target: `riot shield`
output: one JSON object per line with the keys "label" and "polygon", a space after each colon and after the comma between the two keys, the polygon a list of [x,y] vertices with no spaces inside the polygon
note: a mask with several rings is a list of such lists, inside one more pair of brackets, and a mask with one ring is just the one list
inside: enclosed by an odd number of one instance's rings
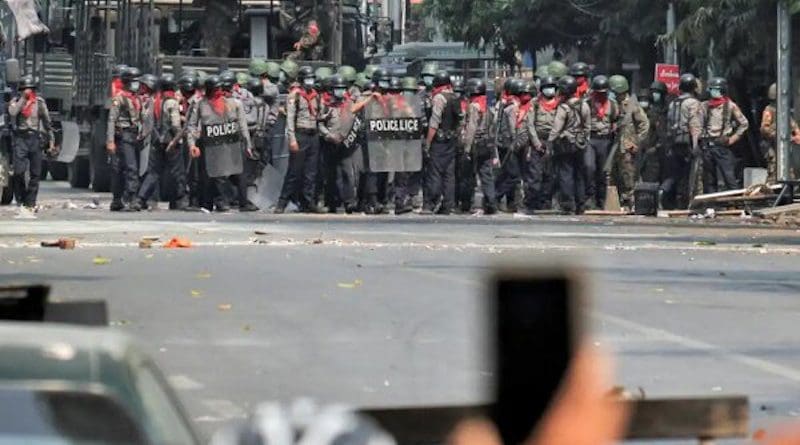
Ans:
{"label": "riot shield", "polygon": [[422,146],[424,113],[422,103],[417,95],[384,95],[379,99],[373,99],[366,108],[366,118],[364,123],[367,137],[367,148],[370,172],[414,172],[422,169]]}
{"label": "riot shield", "polygon": [[243,171],[243,154],[242,143],[240,137],[238,122],[227,122],[225,123],[210,123],[203,126],[203,144],[205,155],[206,170],[210,178],[224,177],[241,174]]}
{"label": "riot shield", "polygon": [[288,169],[289,159],[289,155],[288,142],[286,138],[286,115],[281,113],[270,132],[270,137],[267,142],[269,146],[267,151],[269,154],[267,162],[262,171],[260,176],[255,180],[255,188],[248,189],[248,199],[253,203],[263,209],[269,208],[278,201],[286,173]]}

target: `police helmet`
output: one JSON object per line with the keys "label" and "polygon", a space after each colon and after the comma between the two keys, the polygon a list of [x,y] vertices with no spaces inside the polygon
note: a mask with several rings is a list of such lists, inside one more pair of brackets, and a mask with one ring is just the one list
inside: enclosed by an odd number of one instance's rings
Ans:
{"label": "police helmet", "polygon": [[596,75],[592,80],[591,89],[596,92],[607,92],[609,89],[609,80],[607,76],[603,75]]}
{"label": "police helmet", "polygon": [[688,93],[694,93],[697,89],[697,79],[693,74],[689,73],[684,73],[686,74],[681,75],[679,83],[679,88],[681,92]]}
{"label": "police helmet", "polygon": [[575,78],[569,75],[565,75],[560,78],[558,82],[558,88],[560,92],[563,96],[570,97],[574,96],[577,90],[577,82]]}
{"label": "police helmet", "polygon": [[666,84],[664,82],[656,80],[651,84],[650,88],[650,92],[658,92],[662,93],[665,97],[668,93],[668,88]]}
{"label": "police helmet", "polygon": [[197,90],[198,82],[197,77],[186,74],[183,74],[178,80],[178,88],[183,92],[193,92],[196,88]]}
{"label": "police helmet", "polygon": [[156,91],[159,85],[159,79],[153,75],[148,73],[143,75],[139,77],[139,82],[146,87],[152,92]]}
{"label": "police helmet", "polygon": [[403,86],[401,81],[400,78],[396,77],[392,77],[389,82],[389,84],[388,91],[393,92],[399,92],[403,90]]}
{"label": "police helmet", "polygon": [[349,84],[353,84],[356,79],[356,71],[354,67],[348,65],[344,65],[338,68],[337,73],[342,76],[345,82]]}
{"label": "police helmet", "polygon": [[320,67],[315,70],[315,78],[320,81],[323,81],[330,77],[330,76],[334,74],[333,70],[329,67]]}
{"label": "police helmet", "polygon": [[449,74],[445,71],[438,71],[434,77],[433,82],[433,87],[439,87],[447,85],[451,85],[451,80]]}
{"label": "police helmet", "polygon": [[453,91],[457,93],[464,93],[465,91],[465,85],[463,80],[457,78],[454,82],[451,78],[451,82],[453,86]]}
{"label": "police helmet", "polygon": [[207,92],[212,90],[217,89],[222,87],[222,82],[220,76],[216,75],[211,75],[205,78],[204,86]]}
{"label": "police helmet", "polygon": [[249,74],[254,77],[261,77],[267,73],[267,63],[264,59],[256,58],[250,61],[248,69]]}
{"label": "police helmet", "polygon": [[570,67],[569,74],[574,77],[587,77],[589,74],[589,67],[587,63],[581,62],[576,62]]}
{"label": "police helmet", "polygon": [[261,96],[263,93],[263,85],[260,79],[256,78],[252,78],[248,80],[245,86],[246,89],[255,96]]}
{"label": "police helmet", "polygon": [[287,80],[291,82],[297,79],[298,73],[300,68],[296,62],[286,59],[288,60],[283,61],[280,67],[281,72],[285,74]]}
{"label": "police helmet", "polygon": [[537,89],[535,81],[531,80],[523,81],[519,91],[520,96],[525,94],[534,95],[537,93]]}
{"label": "police helmet", "polygon": [[542,78],[540,84],[540,88],[549,87],[558,87],[558,80],[555,76],[549,75]]}
{"label": "police helmet", "polygon": [[469,96],[485,95],[487,90],[486,83],[482,79],[474,78],[468,82],[467,91],[466,91]]}
{"label": "police helmet", "polygon": [[391,77],[391,76],[388,70],[379,67],[374,70],[371,77],[371,80],[378,82],[383,81],[389,81]]}
{"label": "police helmet", "polygon": [[281,71],[281,67],[277,62],[267,61],[266,64],[266,68],[265,75],[271,80],[276,82],[279,79]]}
{"label": "police helmet", "polygon": [[709,81],[708,86],[708,90],[715,89],[719,89],[723,95],[727,94],[728,84],[727,79],[720,77],[714,77]]}
{"label": "police helmet", "polygon": [[316,78],[314,70],[309,66],[302,66],[297,73],[297,79],[301,80],[310,79],[314,79]]}
{"label": "police helmet", "polygon": [[420,77],[425,77],[427,76],[434,77],[438,71],[438,67],[436,63],[429,63],[431,62],[424,64],[420,74]]}
{"label": "police helmet", "polygon": [[517,96],[521,93],[525,82],[522,79],[514,78],[506,91],[508,95]]}
{"label": "police helmet", "polygon": [[419,87],[417,78],[408,76],[410,77],[404,77],[402,80],[402,87],[404,91],[408,91],[415,92],[417,91]]}
{"label": "police helmet", "polygon": [[767,95],[769,100],[772,101],[776,101],[777,99],[777,85],[778,84],[774,83],[769,86]]}
{"label": "police helmet", "polygon": [[231,89],[236,82],[236,76],[234,72],[230,70],[227,70],[220,72],[219,77],[222,89]]}
{"label": "police helmet", "polygon": [[614,75],[609,78],[609,85],[611,90],[616,94],[622,94],[630,92],[629,84],[627,78],[621,75]]}
{"label": "police helmet", "polygon": [[118,64],[114,66],[113,65],[111,72],[112,77],[120,77],[124,71],[128,68],[128,65],[124,64]]}
{"label": "police helmet", "polygon": [[27,89],[35,89],[37,88],[37,84],[35,80],[32,76],[28,75],[22,78],[19,83],[18,88],[21,91]]}
{"label": "police helmet", "polygon": [[327,78],[331,89],[349,88],[348,82],[344,76],[340,74],[335,74]]}
{"label": "police helmet", "polygon": [[553,76],[557,78],[567,75],[569,70],[565,64],[559,61],[552,61],[548,66],[548,74]]}
{"label": "police helmet", "polygon": [[537,77],[541,79],[548,76],[549,74],[549,70],[547,65],[543,65],[538,67],[535,73],[535,77]]}
{"label": "police helmet", "polygon": [[137,79],[142,75],[141,71],[137,68],[133,67],[127,67],[121,72],[120,77],[123,83],[129,83]]}
{"label": "police helmet", "polygon": [[367,80],[367,81],[364,86],[364,91],[374,91],[376,90],[376,86],[375,82],[371,80]]}
{"label": "police helmet", "polygon": [[506,78],[503,84],[503,91],[508,94],[510,94],[510,91],[515,80],[515,78],[511,77],[507,78]]}
{"label": "police helmet", "polygon": [[369,80],[372,80],[373,76],[373,73],[379,68],[375,65],[367,65],[364,70],[365,77]]}
{"label": "police helmet", "polygon": [[159,80],[159,89],[162,91],[174,91],[176,87],[176,83],[174,75],[166,73],[168,74],[163,74]]}
{"label": "police helmet", "polygon": [[242,86],[246,85],[251,78],[249,74],[241,72],[235,74],[236,82],[236,83]]}
{"label": "police helmet", "polygon": [[356,75],[356,79],[354,83],[358,88],[364,89],[369,81],[369,80],[364,73],[359,73]]}

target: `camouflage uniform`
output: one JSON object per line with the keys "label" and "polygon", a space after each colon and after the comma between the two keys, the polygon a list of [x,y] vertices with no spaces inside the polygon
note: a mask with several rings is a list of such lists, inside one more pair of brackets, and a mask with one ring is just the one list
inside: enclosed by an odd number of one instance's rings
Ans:
{"label": "camouflage uniform", "polygon": [[108,117],[107,138],[107,143],[116,143],[116,149],[111,161],[113,171],[111,185],[113,196],[113,207],[132,204],[138,190],[139,182],[139,172],[137,160],[138,149],[141,141],[142,127],[142,108],[137,99],[132,98],[120,93],[112,99]]}
{"label": "camouflage uniform", "polygon": [[620,140],[620,145],[615,157],[615,182],[618,188],[621,206],[633,207],[633,192],[638,179],[637,164],[636,159],[639,152],[650,131],[650,125],[647,116],[635,97],[628,95],[619,102],[620,114],[618,126],[618,132]]}
{"label": "camouflage uniform", "polygon": [[[44,98],[37,96],[29,116],[24,116],[22,112],[28,101],[23,97],[13,99],[8,106],[8,111],[14,125],[13,152],[13,168],[12,187],[17,203],[29,207],[34,207],[37,201],[39,184],[42,166],[42,130],[49,146],[53,145],[55,141],[49,113]],[[25,173],[29,173],[29,179],[26,185],[25,178]]]}
{"label": "camouflage uniform", "polygon": [[[777,109],[774,103],[771,103],[763,110],[760,131],[762,138],[761,142],[762,148],[762,152],[766,159],[768,176],[767,182],[770,184],[776,183],[778,179],[777,154]],[[790,122],[793,141],[797,139],[800,131],[795,120],[791,118]],[[791,180],[795,177],[795,173],[791,168],[790,175]]]}
{"label": "camouflage uniform", "polygon": [[695,119],[701,129],[700,138],[703,160],[703,183],[704,193],[714,193],[719,191],[719,181],[724,183],[724,191],[738,188],[738,182],[734,172],[735,160],[730,143],[731,138],[739,139],[746,133],[749,127],[749,123],[736,103],[728,99],[722,104],[714,107],[709,100],[703,103],[698,114]]}
{"label": "camouflage uniform", "polygon": [[586,184],[586,171],[583,167],[583,151],[587,149],[589,132],[590,112],[588,104],[583,100],[572,97],[567,101],[559,104],[548,140],[552,145],[555,169],[558,183],[559,202],[562,212],[582,214],[585,200]]}

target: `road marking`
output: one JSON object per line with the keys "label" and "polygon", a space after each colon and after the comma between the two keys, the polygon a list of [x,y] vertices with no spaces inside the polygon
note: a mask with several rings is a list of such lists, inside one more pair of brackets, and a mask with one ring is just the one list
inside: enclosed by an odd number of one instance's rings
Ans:
{"label": "road marking", "polygon": [[203,389],[204,385],[196,381],[185,375],[174,375],[167,377],[172,387],[178,390],[182,390],[186,391]]}
{"label": "road marking", "polygon": [[219,399],[207,399],[201,401],[202,405],[203,405],[221,418],[225,420],[239,418],[244,418],[247,416],[247,412],[229,400]]}

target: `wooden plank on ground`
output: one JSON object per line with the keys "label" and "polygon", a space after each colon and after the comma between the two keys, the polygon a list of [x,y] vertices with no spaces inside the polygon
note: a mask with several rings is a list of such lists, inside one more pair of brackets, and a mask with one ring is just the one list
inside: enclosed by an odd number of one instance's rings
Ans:
{"label": "wooden plank on ground", "polygon": [[[749,402],[746,396],[729,396],[729,397],[634,400],[620,403],[630,403],[631,418],[625,438],[629,440],[660,439],[694,439],[703,438],[712,439],[743,438],[749,435]],[[394,436],[399,445],[443,443],[448,435],[461,420],[469,418],[488,415],[489,407],[485,405],[470,406],[418,407],[407,408],[367,409],[360,411],[376,420],[383,428]]]}
{"label": "wooden plank on ground", "polygon": [[601,210],[589,210],[584,212],[584,215],[591,216],[625,216],[630,214],[621,210],[617,211]]}
{"label": "wooden plank on ground", "polygon": [[754,216],[764,217],[768,217],[800,212],[800,203],[791,204],[775,207],[760,209],[753,212]]}

